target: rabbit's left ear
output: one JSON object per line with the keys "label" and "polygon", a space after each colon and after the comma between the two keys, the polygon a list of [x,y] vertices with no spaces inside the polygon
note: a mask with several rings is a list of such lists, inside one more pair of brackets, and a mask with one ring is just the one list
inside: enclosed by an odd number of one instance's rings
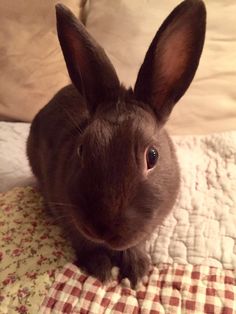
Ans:
{"label": "rabbit's left ear", "polygon": [[155,113],[158,120],[163,124],[168,117],[175,104],[183,95],[189,86],[194,76],[198,66],[204,42],[206,21],[206,12],[204,4],[201,0],[185,0],[175,8],[163,23],[154,38],[148,50],[143,63],[140,69],[134,89],[135,95],[137,99],[151,106]]}
{"label": "rabbit's left ear", "polygon": [[57,28],[58,36],[69,74],[72,81],[80,93],[86,98],[88,107],[92,114],[96,109],[97,105],[106,101],[115,101],[118,97],[120,85],[117,75],[113,66],[102,48],[97,43],[68,8],[61,4],[57,4],[56,6]]}

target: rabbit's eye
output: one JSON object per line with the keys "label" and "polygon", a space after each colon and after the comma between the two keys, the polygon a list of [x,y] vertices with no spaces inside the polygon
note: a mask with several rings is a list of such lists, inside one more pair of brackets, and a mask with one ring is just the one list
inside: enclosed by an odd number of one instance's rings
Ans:
{"label": "rabbit's eye", "polygon": [[83,152],[83,147],[84,146],[80,145],[79,146],[77,149],[77,153],[79,157],[81,157]]}
{"label": "rabbit's eye", "polygon": [[156,164],[159,156],[157,151],[156,148],[152,147],[150,147],[147,151],[146,155],[147,167],[149,169],[153,168]]}

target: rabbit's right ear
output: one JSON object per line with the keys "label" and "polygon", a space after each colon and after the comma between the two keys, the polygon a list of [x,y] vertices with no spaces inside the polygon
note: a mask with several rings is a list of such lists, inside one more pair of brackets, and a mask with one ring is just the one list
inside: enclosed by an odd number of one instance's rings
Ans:
{"label": "rabbit's right ear", "polygon": [[58,36],[65,60],[70,77],[72,81],[81,94],[86,97],[88,107],[91,113],[93,113],[98,105],[106,101],[114,101],[118,98],[119,88],[120,84],[115,70],[104,51],[96,42],[87,31],[85,28],[72,13],[68,8],[61,4],[57,4],[56,8],[57,28]]}
{"label": "rabbit's right ear", "polygon": [[148,50],[143,63],[140,69],[134,90],[135,95],[137,99],[151,106],[155,113],[160,124],[164,124],[175,104],[183,95],[189,86],[196,72],[204,43],[206,20],[206,12],[204,4],[201,0],[185,0],[175,8],[163,23],[154,38]]}

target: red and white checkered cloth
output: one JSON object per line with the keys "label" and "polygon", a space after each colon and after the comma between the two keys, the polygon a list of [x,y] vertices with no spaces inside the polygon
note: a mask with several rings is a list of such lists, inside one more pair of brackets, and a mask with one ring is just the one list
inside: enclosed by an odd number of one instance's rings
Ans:
{"label": "red and white checkered cloth", "polygon": [[97,280],[92,277],[84,275],[74,264],[67,264],[62,271],[57,277],[47,296],[45,298],[40,309],[41,314],[73,313],[78,314],[86,314],[90,313],[94,314],[111,313],[156,314],[163,313],[174,314],[178,313],[185,314],[196,313],[201,314],[205,313],[212,314],[231,314],[236,313],[236,276],[235,271],[199,265],[200,266],[172,264],[173,265],[163,264],[159,265],[151,270],[146,281],[135,290],[129,288],[121,285],[114,281],[103,285]]}

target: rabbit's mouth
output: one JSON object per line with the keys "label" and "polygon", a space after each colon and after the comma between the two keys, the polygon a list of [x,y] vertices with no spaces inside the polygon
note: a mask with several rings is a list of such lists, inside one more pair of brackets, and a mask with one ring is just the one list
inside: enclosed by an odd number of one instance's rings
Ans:
{"label": "rabbit's mouth", "polygon": [[93,230],[89,228],[90,227],[84,226],[82,228],[83,231],[86,235],[87,236],[92,239],[96,239],[97,237],[95,233],[96,232],[91,231]]}
{"label": "rabbit's mouth", "polygon": [[114,235],[112,236],[106,241],[105,242],[109,248],[115,251],[121,251],[129,249],[136,246],[136,245],[145,240],[146,236],[147,235],[141,234],[137,234],[139,235],[133,236],[130,238],[125,238],[122,236],[118,235]]}
{"label": "rabbit's mouth", "polygon": [[105,241],[102,239],[98,238],[96,234],[91,229],[86,226],[83,225],[82,227],[80,226],[76,223],[76,228],[82,236],[83,236],[88,240],[95,243],[100,244],[105,244]]}
{"label": "rabbit's mouth", "polygon": [[98,244],[102,244],[112,250],[116,251],[120,251],[128,249],[137,245],[140,241],[144,240],[144,235],[143,237],[139,236],[135,237],[132,237],[132,239],[123,239],[125,238],[119,235],[112,235],[108,237],[103,239],[103,238],[97,236],[95,232],[90,228],[86,226],[82,226],[79,230],[82,235],[89,240],[93,242]]}
{"label": "rabbit's mouth", "polygon": [[101,244],[105,244],[105,241],[104,240],[99,238],[96,234],[96,233],[86,226],[81,227],[83,228],[79,228],[80,234],[81,232],[83,236],[89,240],[96,243]]}

